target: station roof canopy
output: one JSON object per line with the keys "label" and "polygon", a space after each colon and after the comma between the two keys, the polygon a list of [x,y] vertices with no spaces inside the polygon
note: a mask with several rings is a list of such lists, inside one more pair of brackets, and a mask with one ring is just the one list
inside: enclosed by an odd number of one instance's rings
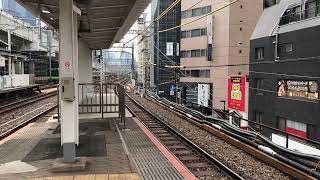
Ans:
{"label": "station roof canopy", "polygon": [[[79,30],[79,36],[85,40],[91,49],[105,49],[110,47],[114,43],[120,41],[133,24],[148,5],[151,0],[74,0],[74,5],[81,10],[81,16],[78,20]],[[43,21],[57,30],[59,27],[59,0],[17,0],[20,4],[33,13],[36,17],[40,16]]]}

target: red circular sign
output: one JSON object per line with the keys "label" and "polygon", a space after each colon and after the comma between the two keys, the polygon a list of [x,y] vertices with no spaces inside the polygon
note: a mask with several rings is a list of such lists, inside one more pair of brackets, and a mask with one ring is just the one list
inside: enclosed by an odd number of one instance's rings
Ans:
{"label": "red circular sign", "polygon": [[66,69],[70,69],[71,65],[71,63],[69,62],[65,62],[65,64],[64,64]]}

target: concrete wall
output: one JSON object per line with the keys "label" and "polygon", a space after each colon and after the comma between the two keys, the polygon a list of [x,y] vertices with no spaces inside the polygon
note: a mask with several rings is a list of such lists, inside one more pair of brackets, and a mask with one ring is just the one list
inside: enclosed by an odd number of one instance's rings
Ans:
{"label": "concrete wall", "polygon": [[[263,1],[261,0],[250,1],[240,0],[240,1],[214,15],[214,49],[213,47],[214,55],[214,65],[238,64],[249,63],[250,41],[250,37],[263,10]],[[223,104],[218,102],[222,100],[227,101],[227,87],[228,85],[227,80],[228,76],[243,74],[248,75],[248,66],[236,66],[230,67],[213,68],[212,71],[214,85],[213,86],[213,103],[215,108],[222,108]],[[218,0],[213,2],[213,10],[231,1],[224,1]]]}
{"label": "concrete wall", "polygon": [[80,38],[78,43],[79,51],[79,83],[92,83],[92,53],[91,49],[89,49],[88,45],[81,39]]}

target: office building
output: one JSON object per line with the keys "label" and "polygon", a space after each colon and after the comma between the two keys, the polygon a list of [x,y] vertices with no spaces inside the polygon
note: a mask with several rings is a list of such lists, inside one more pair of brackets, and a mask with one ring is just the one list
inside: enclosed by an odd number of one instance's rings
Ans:
{"label": "office building", "polygon": [[[185,102],[199,103],[200,96],[198,92],[202,91],[207,93],[203,96],[205,104],[200,104],[209,107],[223,109],[225,104],[228,100],[228,77],[236,75],[248,75],[248,66],[235,66],[238,64],[244,64],[249,63],[249,49],[250,37],[263,10],[264,4],[264,0],[255,0],[253,1],[241,0],[215,13],[190,24],[186,25],[181,28],[181,64],[184,68],[180,80],[184,90],[184,95]],[[224,1],[218,0],[207,0],[199,2],[198,0],[181,0],[181,23],[184,24],[227,5],[231,0]]]}
{"label": "office building", "polygon": [[[153,55],[151,58],[151,63],[156,65],[150,68],[150,82],[151,86],[159,92],[164,95],[169,95],[171,90],[174,88],[177,83],[178,79],[178,75],[176,69],[165,68],[165,66],[174,66],[179,65],[180,59],[180,28],[164,32],[159,32],[162,30],[180,25],[180,12],[180,2],[170,11],[165,15],[160,20],[156,22],[152,30],[153,36],[151,39],[152,44],[150,48]],[[151,4],[152,14],[152,21],[156,18],[175,1],[173,0],[153,0]]]}
{"label": "office building", "polygon": [[[264,11],[251,38],[250,63],[255,64],[250,66],[250,87],[254,87],[250,91],[249,119],[253,120],[305,138],[316,140],[320,140],[320,123],[317,118],[320,114],[319,96],[320,72],[320,54],[319,50],[320,42],[320,0],[283,0],[278,4],[264,10]],[[262,64],[256,64],[263,62]]]}

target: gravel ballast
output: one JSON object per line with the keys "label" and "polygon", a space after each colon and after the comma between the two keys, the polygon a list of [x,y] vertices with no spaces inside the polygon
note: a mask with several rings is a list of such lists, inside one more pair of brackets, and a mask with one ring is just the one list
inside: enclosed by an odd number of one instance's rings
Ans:
{"label": "gravel ballast", "polygon": [[143,106],[143,107],[152,112],[165,122],[170,126],[175,129],[179,131],[190,140],[195,143],[223,163],[233,170],[246,179],[290,179],[289,177],[277,169],[248,154],[244,151],[228,143],[217,137],[182,118],[165,108],[161,106],[152,100],[143,98],[137,95],[133,95],[132,97]]}

